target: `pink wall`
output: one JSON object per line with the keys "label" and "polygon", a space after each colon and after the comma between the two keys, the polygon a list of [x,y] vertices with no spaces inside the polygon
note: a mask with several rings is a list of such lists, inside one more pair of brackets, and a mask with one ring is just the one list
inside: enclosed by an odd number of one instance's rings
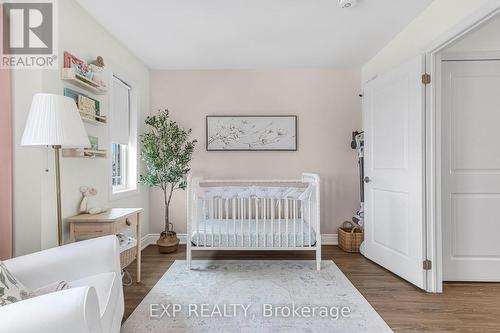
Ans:
{"label": "pink wall", "polygon": [[0,195],[0,261],[12,257],[12,121],[10,95],[10,82],[9,71],[4,69],[0,71],[0,163],[0,182],[1,186]]}
{"label": "pink wall", "polygon": [[[319,172],[321,179],[322,233],[337,234],[337,226],[350,217],[358,207],[358,191],[356,153],[349,148],[351,131],[361,127],[361,106],[358,94],[360,90],[360,72],[356,70],[332,70],[293,69],[289,70],[212,70],[190,71],[151,71],[151,109],[168,108],[171,112],[172,118],[183,126],[193,128],[193,136],[199,140],[192,162],[192,173],[208,178],[227,179],[280,179],[299,178],[302,172]],[[216,114],[298,114],[298,133],[299,143],[297,152],[206,152],[205,147],[205,116]],[[161,232],[163,216],[162,196],[158,190],[151,190],[150,233]],[[178,233],[185,233],[186,207],[185,193],[179,190],[173,200],[173,221]]]}

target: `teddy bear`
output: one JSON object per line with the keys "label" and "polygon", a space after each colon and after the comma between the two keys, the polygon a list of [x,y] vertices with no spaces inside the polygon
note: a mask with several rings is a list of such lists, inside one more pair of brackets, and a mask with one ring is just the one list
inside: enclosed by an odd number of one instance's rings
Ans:
{"label": "teddy bear", "polygon": [[80,192],[81,192],[83,197],[80,206],[80,210],[79,208],[80,213],[97,214],[103,212],[107,210],[105,207],[100,207],[96,205],[95,198],[92,198],[97,195],[97,189],[92,187],[82,186],[80,188]]}

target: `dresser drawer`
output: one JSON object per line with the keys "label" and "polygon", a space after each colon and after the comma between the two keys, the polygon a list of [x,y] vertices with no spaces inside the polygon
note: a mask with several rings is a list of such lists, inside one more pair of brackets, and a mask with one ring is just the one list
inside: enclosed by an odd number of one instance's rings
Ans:
{"label": "dresser drawer", "polygon": [[105,222],[93,222],[89,223],[74,223],[72,227],[76,236],[83,236],[86,238],[99,237],[114,234],[113,223]]}
{"label": "dresser drawer", "polygon": [[117,221],[113,223],[114,231],[114,233],[120,233],[126,230],[135,228],[137,224],[137,215],[132,215],[125,218],[118,219]]}

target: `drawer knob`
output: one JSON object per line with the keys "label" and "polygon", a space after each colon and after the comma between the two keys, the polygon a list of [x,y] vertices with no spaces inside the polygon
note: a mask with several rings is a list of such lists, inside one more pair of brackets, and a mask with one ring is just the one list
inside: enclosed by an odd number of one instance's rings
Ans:
{"label": "drawer knob", "polygon": [[127,226],[131,226],[132,223],[131,222],[128,217],[127,219],[126,217],[126,221],[125,221]]}

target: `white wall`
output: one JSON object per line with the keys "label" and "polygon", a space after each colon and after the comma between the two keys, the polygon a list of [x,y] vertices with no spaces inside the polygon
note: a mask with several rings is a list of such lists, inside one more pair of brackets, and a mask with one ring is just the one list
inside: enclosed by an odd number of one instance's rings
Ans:
{"label": "white wall", "polygon": [[[14,254],[19,255],[54,246],[57,244],[56,223],[55,189],[53,169],[53,150],[20,147],[20,142],[33,93],[42,92],[62,94],[65,86],[78,90],[60,79],[60,70],[14,70],[13,76],[14,150]],[[63,52],[66,50],[85,60],[90,60],[99,55],[103,57],[108,69],[127,81],[138,91],[140,119],[141,126],[146,115],[149,111],[149,70],[140,60],[133,55],[80,7],[74,0],[58,1],[59,12],[58,16],[59,24],[58,57],[62,68]],[[105,159],[62,158],[62,209],[64,218],[75,214],[81,198],[79,187],[83,185],[95,186],[99,191],[98,198],[99,203],[113,207],[144,207],[142,234],[148,233],[149,189],[141,187],[135,195],[115,201],[109,201],[110,161]],[[108,126],[97,127],[86,123],[87,134],[99,137],[99,145],[103,148],[109,148]],[[105,113],[109,110],[108,96],[99,96]],[[50,172],[44,172],[47,167]]]}
{"label": "white wall", "polygon": [[373,77],[386,71],[392,67],[420,54],[430,43],[467,17],[489,2],[489,0],[436,0],[413,21],[373,58],[363,67],[362,72],[363,83]]}
{"label": "white wall", "polygon": [[465,36],[446,49],[446,52],[469,52],[492,51],[500,51],[500,15],[499,15],[476,29]]}
{"label": "white wall", "polygon": [[41,70],[15,70],[11,72],[12,88],[13,139],[13,231],[13,254],[16,255],[28,253],[40,250],[41,245],[42,186],[43,170],[42,161],[42,149],[28,149],[20,147],[21,138],[33,94],[42,91]]}
{"label": "white wall", "polygon": [[[151,71],[151,109],[169,108],[173,120],[184,126],[193,130],[192,136],[198,139],[191,165],[191,174],[211,179],[299,179],[304,171],[318,173],[321,178],[321,234],[336,234],[338,226],[345,220],[349,220],[359,207],[359,190],[357,160],[356,152],[350,148],[351,132],[361,127],[360,73],[358,69],[285,69],[281,70],[207,70]],[[208,152],[205,148],[205,116],[215,114],[292,114],[298,116],[298,152]],[[186,195],[184,191],[177,191],[172,202],[172,220],[178,233],[186,233]],[[162,193],[154,189],[151,193],[151,233],[162,232],[164,211]]]}

